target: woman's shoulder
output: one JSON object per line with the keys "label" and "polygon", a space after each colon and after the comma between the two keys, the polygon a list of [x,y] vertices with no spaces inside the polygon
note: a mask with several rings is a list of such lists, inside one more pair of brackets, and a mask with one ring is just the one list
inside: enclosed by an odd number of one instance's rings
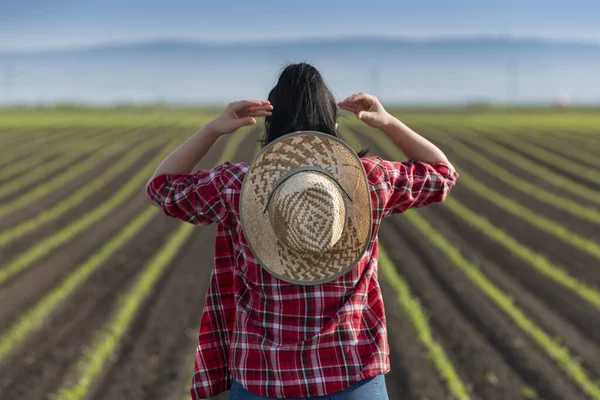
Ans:
{"label": "woman's shoulder", "polygon": [[217,168],[225,172],[235,173],[239,173],[241,172],[246,173],[250,166],[248,162],[241,162],[241,161],[237,162],[226,161],[214,168]]}
{"label": "woman's shoulder", "polygon": [[378,178],[378,176],[385,172],[386,168],[387,161],[378,156],[370,156],[366,157],[362,157],[361,160],[364,169],[369,180],[376,179]]}
{"label": "woman's shoulder", "polygon": [[221,177],[221,181],[230,189],[240,189],[247,172],[248,172],[250,165],[246,162],[233,162],[227,161],[218,165],[213,168],[213,173],[217,174]]}
{"label": "woman's shoulder", "polygon": [[361,161],[364,167],[367,168],[371,168],[382,167],[384,161],[381,157],[377,156],[364,156],[366,157],[361,157]]}

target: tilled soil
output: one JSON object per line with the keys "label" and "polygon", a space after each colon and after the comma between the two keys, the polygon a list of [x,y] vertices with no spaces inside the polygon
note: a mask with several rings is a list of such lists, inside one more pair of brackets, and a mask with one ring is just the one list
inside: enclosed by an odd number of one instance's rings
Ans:
{"label": "tilled soil", "polygon": [[[568,154],[560,152],[561,146],[568,146],[572,149],[574,147],[572,143],[551,142],[553,144],[548,144],[545,142],[541,141],[537,138],[530,138],[524,137],[523,139],[529,143],[547,151],[551,152],[562,157],[578,163],[584,166],[589,168],[594,171],[600,171],[600,160],[596,160],[596,162],[587,160],[584,160],[576,154]],[[578,151],[587,156],[594,153],[591,153],[589,148],[586,149],[586,146],[582,144],[577,150]]]}
{"label": "tilled soil", "polygon": [[[82,284],[71,297],[60,306],[28,340],[0,364],[0,393],[7,394],[7,399],[44,398],[57,390],[58,386],[71,370],[84,349],[92,340],[95,334],[110,316],[117,304],[119,296],[127,291],[147,262],[177,227],[178,221],[164,217],[158,213],[156,217],[104,265]],[[14,282],[15,291],[4,295],[9,300],[0,302],[5,318],[1,326],[13,319],[53,287],[76,266],[87,258],[93,249],[97,249],[126,224],[148,206],[140,187],[140,193],[121,210],[117,210],[97,228],[105,230],[104,234],[91,230],[87,236],[87,248],[76,240],[71,245],[56,250],[37,267],[42,273],[49,272],[55,276],[49,277],[34,273],[33,268]],[[223,146],[219,143],[203,161],[205,166],[215,162]],[[23,294],[20,308],[14,305],[19,293]],[[29,384],[33,378],[37,385]]]}
{"label": "tilled soil", "polygon": [[[423,345],[418,340],[411,322],[398,303],[398,295],[379,271],[379,281],[383,293],[388,331],[388,341],[390,348],[390,371],[386,376],[386,384],[390,399],[416,399],[449,400],[448,390],[430,361]],[[412,259],[408,259],[415,254],[411,254],[407,257],[403,257],[400,262],[407,264],[411,263]],[[418,265],[410,264],[411,268],[418,268]],[[391,222],[385,221],[384,227]],[[380,245],[384,242],[380,240]],[[396,247],[395,240],[393,246]],[[389,254],[392,259],[393,254]]]}
{"label": "tilled soil", "polygon": [[[569,192],[551,183],[552,177],[550,176],[545,179],[538,177],[530,172],[519,167],[487,151],[486,146],[478,143],[476,139],[461,139],[462,143],[483,154],[489,159],[495,162],[508,172],[519,177],[519,178],[528,180],[532,182],[537,186],[556,195],[566,198],[572,201],[576,204],[580,204],[596,210],[600,210],[600,205],[571,192]],[[596,190],[593,183],[581,183],[573,180],[573,182],[587,187],[592,190]],[[556,172],[556,175],[566,177],[564,171]],[[539,163],[539,161],[531,159],[532,162]]]}
{"label": "tilled soil", "polygon": [[[449,260],[400,214],[384,221],[379,237],[396,267],[427,314],[434,337],[442,346],[461,378],[471,388],[473,400],[522,399],[526,387],[534,388],[540,399],[575,400],[587,398],[552,359]],[[189,385],[199,320],[213,261],[214,227],[198,229],[171,264],[138,313],[114,355],[94,383],[88,399],[134,400],[141,399],[180,400]],[[77,360],[115,310],[120,295],[126,293],[146,264],[181,222],[157,214],[155,218],[89,278],[43,322],[42,326],[0,364],[0,398],[5,399],[45,399],[59,388],[72,373]],[[557,337],[581,363],[593,380],[600,378],[600,315],[597,310],[561,286],[552,282],[459,219],[442,204],[418,212],[446,237],[500,289],[509,294],[526,315],[552,337]],[[58,247],[20,274],[0,285],[0,333],[148,206],[140,187],[139,193],[101,222],[88,229],[67,245]],[[398,303],[398,295],[380,272],[379,277],[385,301],[392,369],[385,379],[391,400],[445,400],[450,398],[447,386],[431,362],[410,321]],[[510,215],[488,201],[476,196],[459,182],[451,195],[529,247],[544,254],[579,279],[598,286],[600,278],[592,257]],[[537,213],[544,215],[595,241],[600,239],[598,227],[540,202],[507,186],[449,149],[446,153],[471,175]],[[31,246],[100,204],[147,162],[157,150],[149,152],[128,172],[108,184],[106,188],[59,219],[16,241],[0,251],[2,261],[13,259]],[[242,143],[234,159],[250,161],[256,148],[256,132]],[[226,141],[220,140],[201,165],[208,168],[217,161]],[[1,229],[23,220],[28,216],[11,216],[10,225],[2,220]],[[383,154],[374,144],[361,135],[373,154]],[[46,206],[37,203],[32,214],[43,212]],[[71,190],[85,182],[73,183]]]}
{"label": "tilled soil", "polygon": [[[600,225],[586,220],[566,211],[552,205],[539,200],[527,193],[516,189],[490,174],[480,167],[476,163],[454,151],[448,146],[444,146],[443,149],[449,159],[457,163],[461,169],[468,172],[468,174],[491,189],[500,193],[526,208],[551,220],[559,223],[568,229],[596,242],[600,242]],[[456,191],[464,192],[469,189],[466,187],[460,188],[457,186]],[[525,178],[517,172],[517,176],[521,179]],[[537,185],[539,181],[534,180],[533,183]],[[498,164],[504,168],[504,164]]]}
{"label": "tilled soil", "polygon": [[[432,213],[431,220],[435,223],[439,220],[451,226],[456,234],[467,241],[475,244],[479,251],[484,254],[486,259],[492,260],[502,268],[506,274],[512,275],[528,290],[544,301],[549,308],[559,313],[577,327],[584,334],[594,341],[600,344],[600,314],[597,309],[570,290],[552,280],[543,276],[533,268],[526,264],[503,247],[488,239],[445,208],[441,206]],[[594,264],[590,265],[590,269],[595,268]]]}
{"label": "tilled soil", "polygon": [[[211,227],[198,227],[193,238],[180,253],[170,270],[168,277],[164,278],[137,320],[123,347],[118,358],[98,385],[92,398],[99,400],[104,399],[126,400],[131,399],[150,399],[181,400],[190,384],[186,379],[194,369],[193,356],[197,339],[198,326],[213,265],[215,229]],[[241,145],[234,160],[250,161],[255,152],[254,136],[250,135]],[[183,360],[191,360],[192,364],[185,364]],[[225,392],[218,398],[226,398]],[[167,218],[160,216],[159,221]]]}
{"label": "tilled soil", "polygon": [[[3,261],[8,261],[15,255],[20,253],[35,243],[52,233],[56,232],[74,222],[81,217],[93,210],[99,205],[110,199],[131,178],[138,174],[139,170],[147,165],[158,152],[159,148],[154,148],[143,155],[126,171],[110,180],[102,188],[56,219],[39,226],[39,228],[13,240],[6,248],[0,248],[0,256]],[[72,194],[77,188],[73,186],[72,190],[66,191],[58,190],[11,215],[7,215],[5,221],[0,222],[0,229],[6,229],[32,219],[54,206],[66,197]],[[79,179],[79,188],[103,172],[106,167],[111,165],[110,160],[107,161]],[[140,198],[139,190],[134,196]],[[46,200],[49,198],[54,200]]]}
{"label": "tilled soil", "polygon": [[126,292],[145,265],[175,226],[175,221],[163,222],[161,224],[153,223],[154,229],[143,230],[79,288],[44,324],[40,329],[9,358],[0,365],[0,392],[7,394],[7,399],[42,399],[55,391],[62,380],[80,357],[85,346],[92,342],[94,335],[103,325],[110,316],[118,302],[119,295]]}
{"label": "tilled soil", "polygon": [[[15,181],[20,179],[29,172],[29,169],[23,169],[23,170],[0,179],[0,187],[11,182],[11,181]],[[41,156],[36,158],[37,162],[42,163],[46,163],[51,162],[59,158],[61,154],[54,153],[56,154],[50,154]],[[19,165],[25,165],[25,163],[19,163]],[[2,167],[0,167],[0,171],[2,171]]]}
{"label": "tilled soil", "polygon": [[[172,399],[180,400],[186,388],[183,360],[195,351],[198,326],[213,262],[214,228],[197,228],[193,237],[173,262],[173,265],[138,315],[135,323],[125,339],[118,358],[99,382],[92,398],[121,400],[136,399],[169,399],[173,394],[178,395]],[[193,364],[189,364],[188,370],[193,371]],[[161,221],[162,217],[154,223]]]}
{"label": "tilled soil", "polygon": [[[484,315],[488,318],[502,321],[502,317],[477,290],[472,290],[464,277],[441,255],[434,251],[413,232],[414,229],[401,220],[396,220],[393,227],[385,227],[381,236],[381,244],[387,249],[399,272],[407,281],[414,296],[418,298],[430,317],[430,324],[434,330],[436,339],[443,346],[462,379],[473,386],[473,391],[482,399],[513,399],[518,397],[524,382],[519,373],[504,358],[503,354],[491,343],[486,331],[476,324]],[[462,297],[468,297],[465,302],[480,304],[481,308],[474,310],[473,315],[466,315],[456,306],[458,293]],[[511,334],[513,338],[523,339],[516,332],[503,332]],[[393,237],[403,238],[393,241]],[[502,329],[501,322],[497,327]]]}
{"label": "tilled soil", "polygon": [[[519,308],[545,332],[552,337],[561,338],[561,342],[568,348],[571,354],[580,360],[594,379],[600,378],[600,345],[584,333],[563,314],[546,303],[544,297],[540,297],[536,291],[530,290],[524,286],[520,275],[511,273],[505,269],[502,259],[492,257],[485,247],[473,245],[472,237],[464,236],[455,229],[455,225],[441,218],[437,209],[433,208],[429,210],[424,210],[423,214],[434,227],[446,237],[454,237],[453,241],[467,259],[479,268],[493,284],[511,297]],[[593,326],[600,326],[592,320],[586,329],[599,330]],[[545,283],[540,278],[539,286]]]}
{"label": "tilled soil", "polygon": [[[457,185],[451,196],[471,210],[484,217],[496,227],[506,232],[510,232],[510,236],[524,246],[542,254],[554,264],[566,271],[572,276],[593,285],[600,286],[600,268],[594,267],[600,265],[600,258],[571,244],[552,234],[536,227],[525,220],[508,212],[472,191],[465,185]],[[593,240],[593,238],[583,236],[584,239]],[[552,218],[547,218],[555,223]],[[573,224],[579,222],[575,220]]]}
{"label": "tilled soil", "polygon": [[[578,184],[594,190],[600,190],[600,183],[587,179],[585,175],[576,174],[570,171],[561,168],[554,163],[548,161],[543,159],[533,157],[518,147],[518,143],[507,143],[503,141],[495,140],[494,137],[491,137],[492,142],[496,143],[500,146],[522,157],[527,159],[531,162],[539,165],[552,171],[558,175],[565,177]],[[594,171],[594,167],[588,167],[590,172]],[[576,160],[573,162],[577,163],[580,161]]]}
{"label": "tilled soil", "polygon": [[[449,353],[462,376],[473,384],[474,392],[484,398],[519,398],[519,390],[525,386],[535,387],[542,398],[585,398],[549,357],[475,287],[422,237],[413,232],[413,228],[398,215],[393,230],[385,225],[380,236],[381,243],[386,246],[399,271],[407,280],[413,292],[432,314],[431,323],[444,347]],[[479,266],[484,263],[499,287],[509,289],[511,297],[521,299],[527,306],[526,310],[536,311],[532,317],[551,333],[558,333],[564,342],[573,345],[576,356],[580,356],[593,379],[598,376],[600,364],[596,361],[600,351],[596,337],[600,323],[600,314],[588,304],[542,276],[484,237],[441,205],[435,205],[420,211],[446,237],[456,242],[463,253]],[[535,236],[530,227],[498,210],[491,210],[486,201],[471,197],[467,207],[483,214],[495,224],[505,223],[511,235],[523,232]],[[588,277],[595,276],[588,259],[587,268],[579,268],[580,272]],[[377,154],[384,154],[370,141],[361,135],[363,142]],[[465,200],[467,196],[456,195],[458,191],[468,192],[458,184],[451,196]],[[575,259],[582,253],[571,249],[566,253]],[[471,330],[461,326],[461,319],[471,325]],[[480,348],[470,348],[488,341],[486,354],[486,345]],[[415,252],[421,258],[421,262],[414,261]],[[454,340],[447,338],[453,334],[459,336]],[[502,383],[509,381],[507,389]],[[543,238],[536,243],[543,245]],[[505,360],[494,364],[494,360]]]}

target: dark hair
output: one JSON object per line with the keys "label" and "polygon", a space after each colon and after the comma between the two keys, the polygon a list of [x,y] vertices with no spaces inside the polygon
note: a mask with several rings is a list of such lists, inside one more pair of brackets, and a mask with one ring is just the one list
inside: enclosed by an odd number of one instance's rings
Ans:
{"label": "dark hair", "polygon": [[[317,131],[339,137],[335,127],[338,114],[337,104],[333,94],[327,86],[318,70],[307,63],[289,64],[283,69],[276,84],[269,93],[268,99],[273,106],[272,115],[265,118],[265,134],[262,140],[262,145],[264,146],[282,136],[296,131],[307,130]],[[360,158],[367,154],[367,150],[359,152]]]}

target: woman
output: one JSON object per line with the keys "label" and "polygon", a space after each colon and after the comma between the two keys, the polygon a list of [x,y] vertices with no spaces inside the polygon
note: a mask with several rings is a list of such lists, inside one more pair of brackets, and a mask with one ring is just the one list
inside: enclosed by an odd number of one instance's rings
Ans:
{"label": "woman", "polygon": [[[284,69],[266,101],[254,100],[231,103],[222,114],[200,129],[160,164],[147,186],[149,200],[170,216],[198,225],[217,224],[214,267],[202,316],[191,393],[193,399],[208,398],[230,389],[230,399],[308,398],[349,400],[387,399],[384,376],[389,370],[389,352],[383,300],[377,278],[378,232],[383,217],[443,201],[459,177],[442,151],[389,114],[374,96],[361,93],[349,97],[338,104],[317,70],[308,64],[293,64]],[[256,123],[255,117],[265,117],[265,133],[262,153],[252,164],[227,162],[209,170],[192,171],[219,137]],[[356,118],[386,134],[411,161],[395,162],[353,153],[337,136],[337,107],[355,113]]]}

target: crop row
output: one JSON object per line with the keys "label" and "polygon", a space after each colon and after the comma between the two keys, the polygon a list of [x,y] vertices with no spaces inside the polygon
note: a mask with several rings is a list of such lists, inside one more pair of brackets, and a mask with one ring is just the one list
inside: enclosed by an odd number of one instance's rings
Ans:
{"label": "crop row", "polygon": [[[558,188],[562,191],[571,193],[581,198],[600,205],[600,192],[591,189],[557,173],[550,169],[542,166],[535,162],[531,161],[515,152],[499,145],[487,139],[479,137],[471,142],[477,147],[507,162],[516,166],[546,183],[554,186]],[[593,170],[589,169],[581,168],[584,172],[579,172],[583,178],[590,181],[597,182],[599,176]],[[556,164],[556,167],[563,170],[567,170],[568,166]],[[545,161],[552,163],[554,159],[548,158]],[[519,145],[526,151],[527,145]],[[576,163],[570,163],[571,167]],[[567,172],[573,172],[572,169]]]}
{"label": "crop row", "polygon": [[[54,170],[51,163],[56,162],[54,158],[59,159],[63,156],[69,157],[72,154],[86,154],[97,150],[109,140],[121,139],[137,133],[137,131],[125,128],[106,132],[102,130],[92,130],[86,133],[76,134],[76,138],[69,137],[60,139],[57,143],[43,143],[37,145],[30,143],[20,148],[24,153],[15,161],[0,167],[0,179],[6,180],[20,173],[27,171],[27,175],[40,174],[35,170]],[[16,148],[7,148],[13,155]],[[21,179],[26,178],[23,175]]]}
{"label": "crop row", "polygon": [[[109,320],[98,333],[97,338],[85,352],[77,364],[77,377],[71,382],[62,387],[53,398],[57,399],[74,400],[85,398],[92,384],[121,343],[122,337],[126,333],[150,292],[170,265],[177,253],[187,242],[194,231],[194,225],[182,223],[180,227],[168,238],[163,247],[159,250],[141,273],[132,287],[123,297]],[[243,135],[233,135],[228,141],[219,160],[218,164],[231,159],[244,137]]]}
{"label": "crop row", "polygon": [[[586,372],[570,354],[566,348],[562,347],[540,328],[511,300],[509,296],[498,288],[476,267],[467,260],[456,247],[437,231],[416,211],[409,211],[403,215],[424,237],[444,253],[455,266],[462,270],[472,283],[487,296],[503,311],[551,357],[580,388],[595,399],[600,399],[600,390],[588,376]],[[564,286],[575,292],[592,304],[598,307],[598,292],[575,280],[540,256],[515,241],[507,234],[492,225],[482,217],[469,210],[453,198],[448,198],[445,203],[448,208],[459,216],[465,223],[473,225],[490,239],[505,247],[544,275],[555,281],[566,279]],[[403,155],[384,135],[374,134],[369,136],[390,159],[404,159]],[[352,132],[348,131],[344,133],[344,137],[354,148],[358,141]]]}
{"label": "crop row", "polygon": [[[21,193],[19,197],[9,202],[0,205],[0,217],[17,211],[41,199],[80,176],[88,172],[93,170],[111,157],[120,154],[126,154],[128,148],[140,140],[139,138],[134,136],[119,140],[118,142],[109,142],[102,148],[90,152],[88,157],[71,166],[63,172],[55,175],[51,179],[44,180],[40,183],[34,183],[47,175],[43,168],[39,171],[31,171],[37,173],[34,175],[27,175],[29,179],[24,177],[2,187],[2,194],[12,193],[18,190]],[[63,156],[57,160],[60,161],[67,160],[67,163],[80,157],[80,153],[74,152]]]}
{"label": "crop row", "polygon": [[[598,176],[589,177],[590,172],[593,176],[597,171],[587,169],[578,162],[582,161],[596,167],[600,167],[600,161],[596,155],[600,142],[594,142],[594,136],[586,135],[581,136],[577,132],[552,129],[543,129],[536,125],[525,127],[515,127],[505,122],[501,124],[493,124],[488,121],[476,124],[461,123],[449,126],[445,126],[428,120],[417,119],[413,122],[421,129],[429,131],[428,126],[435,132],[439,132],[446,136],[450,135],[454,137],[468,138],[470,140],[492,139],[514,148],[518,143],[518,151],[531,157],[552,165],[559,169],[575,174],[592,182],[598,182]],[[571,156],[571,160],[567,158],[561,155]]]}
{"label": "crop row", "polygon": [[507,171],[497,164],[489,160],[486,156],[455,139],[449,138],[442,138],[441,135],[436,137],[436,141],[447,145],[463,158],[470,160],[487,173],[497,178],[507,185],[539,201],[571,214],[583,220],[591,222],[595,224],[600,224],[600,212],[590,207],[587,207],[555,194],[518,176]]}
{"label": "crop row", "polygon": [[[422,309],[417,299],[411,295],[409,286],[405,279],[398,273],[383,246],[379,243],[379,259],[378,263],[380,271],[396,292],[400,306],[411,322],[417,338],[423,345],[427,351],[429,358],[433,364],[441,379],[445,382],[452,397],[456,399],[466,400],[471,399],[466,386],[462,381],[442,347],[434,338],[426,316],[426,312]],[[343,135],[344,140],[356,151],[362,147],[357,137],[350,132],[346,131]]]}
{"label": "crop row", "polygon": [[151,174],[153,169],[169,152],[176,144],[180,142],[180,138],[176,138],[171,141],[167,147],[114,194],[100,205],[89,212],[80,217],[75,221],[52,235],[38,242],[26,251],[12,260],[5,266],[0,269],[0,284],[29,267],[36,261],[58,247],[65,244],[70,240],[103,219],[107,215],[126,201],[129,197],[133,195]]}
{"label": "crop row", "polygon": [[[504,247],[514,255],[543,275],[560,285],[572,291],[595,307],[600,310],[600,291],[593,287],[572,277],[558,266],[554,264],[543,255],[536,252],[521,244],[507,233],[491,224],[486,218],[474,212],[454,198],[449,196],[444,205],[465,222],[473,227],[493,241]],[[402,159],[403,154],[388,138],[380,134],[376,134],[369,137],[392,159]],[[502,207],[503,202],[497,202],[492,196],[492,202]],[[485,186],[480,183],[480,187]]]}
{"label": "crop row", "polygon": [[[55,151],[51,148],[47,148],[46,151],[37,152],[34,157],[27,158],[25,165],[19,165],[19,169],[26,169],[28,172],[17,179],[3,184],[0,188],[0,199],[16,192],[26,193],[25,188],[32,184],[52,176],[51,180],[44,183],[49,189],[57,188],[61,182],[67,182],[84,173],[112,155],[124,150],[120,144],[127,146],[140,138],[132,135],[123,138],[122,132],[117,131],[108,135],[103,134],[91,141],[91,145],[84,149],[73,150],[69,152]],[[53,155],[57,154],[61,155],[46,163],[40,163],[39,159],[49,153]],[[0,206],[0,216],[12,211],[3,211]],[[58,174],[54,173],[68,166],[66,170]],[[121,139],[115,144],[116,138]],[[37,184],[36,188],[41,187]],[[77,163],[72,164],[75,160]]]}
{"label": "crop row", "polygon": [[[64,143],[67,143],[75,137],[81,135],[80,127],[71,127],[55,131],[51,130],[47,135],[39,137],[35,136],[32,138],[22,138],[16,143],[13,142],[4,144],[0,147],[0,168],[3,169],[20,162],[24,159],[32,158],[41,150],[56,147],[62,147]],[[101,132],[97,128],[88,130],[85,136],[90,136]]]}
{"label": "crop row", "polygon": [[165,140],[160,137],[158,137],[147,140],[133,149],[128,151],[127,157],[123,157],[100,174],[92,179],[55,205],[36,214],[32,213],[28,213],[29,218],[0,232],[0,248],[26,234],[38,229],[45,224],[50,222],[56,220],[69,211],[80,205],[94,194],[99,192],[114,179],[125,172],[149,151],[156,148],[161,144],[165,144]]}
{"label": "crop row", "polygon": [[[490,135],[482,135],[482,131],[478,130],[471,130],[475,137],[469,137],[468,141],[475,141],[480,142],[481,147],[497,147],[494,142],[498,142],[510,148],[510,152],[502,153],[502,158],[506,160],[509,159],[518,166],[522,167],[529,172],[532,162],[523,163],[524,158],[519,156],[515,157],[517,151],[522,153],[534,159],[551,165],[557,169],[577,176],[581,179],[594,183],[600,183],[600,172],[562,156],[552,151],[546,150],[532,143],[522,140],[516,141],[510,136],[498,134],[493,136],[493,142],[490,138]],[[562,144],[563,148],[567,147],[563,142]],[[537,172],[547,172],[543,169]],[[555,174],[551,174],[553,180]]]}

